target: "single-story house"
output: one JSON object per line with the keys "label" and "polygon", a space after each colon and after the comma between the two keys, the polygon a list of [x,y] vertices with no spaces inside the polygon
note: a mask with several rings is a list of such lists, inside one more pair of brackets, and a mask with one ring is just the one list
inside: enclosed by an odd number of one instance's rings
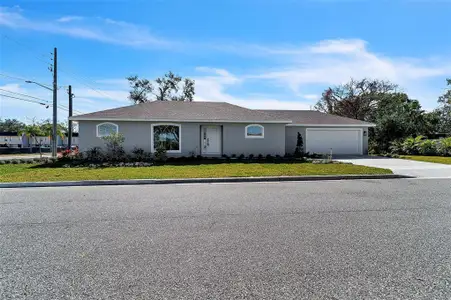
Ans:
{"label": "single-story house", "polygon": [[304,151],[312,153],[330,153],[331,149],[333,154],[362,155],[368,152],[368,128],[375,125],[363,121],[326,114],[316,111],[294,110],[254,110],[222,102],[198,102],[155,101],[74,116],[70,119],[79,123],[79,147],[82,152],[93,147],[104,147],[104,142],[101,138],[113,133],[122,133],[125,139],[124,145],[125,151],[131,151],[136,147],[153,153],[158,145],[162,145],[170,156],[183,156],[200,155],[205,156],[238,155],[284,155],[295,151],[298,131],[302,136],[304,143]]}

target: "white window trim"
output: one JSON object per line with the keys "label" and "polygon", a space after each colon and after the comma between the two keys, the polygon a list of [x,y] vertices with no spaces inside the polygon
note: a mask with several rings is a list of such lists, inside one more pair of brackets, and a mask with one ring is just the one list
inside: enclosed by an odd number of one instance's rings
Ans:
{"label": "white window trim", "polygon": [[119,126],[117,124],[110,122],[102,122],[104,123],[97,124],[96,127],[96,137],[101,138],[107,135],[99,135],[99,128],[100,126],[108,124],[111,125],[115,126],[116,128],[117,133],[119,133]]}
{"label": "white window trim", "polygon": [[182,145],[182,137],[181,124],[171,123],[154,123],[152,124],[151,125],[151,152],[153,153],[155,152],[154,145],[154,127],[157,126],[177,126],[179,129],[179,150],[168,150],[165,152],[170,153],[181,153]]}
{"label": "white window trim", "polygon": [[[263,126],[259,124],[250,124],[245,127],[245,138],[248,139],[263,139],[264,137],[264,126]],[[256,126],[261,128],[262,130],[262,136],[248,136],[247,131],[248,127],[254,127],[252,126]]]}

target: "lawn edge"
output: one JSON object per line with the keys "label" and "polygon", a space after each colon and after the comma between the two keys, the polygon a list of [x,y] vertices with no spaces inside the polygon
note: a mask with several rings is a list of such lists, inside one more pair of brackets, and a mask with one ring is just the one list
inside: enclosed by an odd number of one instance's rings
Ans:
{"label": "lawn edge", "polygon": [[335,180],[377,179],[392,179],[413,178],[415,177],[396,174],[357,174],[355,175],[318,175],[296,176],[277,176],[255,177],[234,177],[212,178],[159,179],[142,179],[120,180],[96,180],[74,181],[35,182],[22,182],[0,183],[0,188],[14,188],[37,187],[56,187],[79,186],[93,186],[122,185],[151,185],[174,184],[201,183],[222,183],[245,182],[270,182],[293,181],[312,181]]}

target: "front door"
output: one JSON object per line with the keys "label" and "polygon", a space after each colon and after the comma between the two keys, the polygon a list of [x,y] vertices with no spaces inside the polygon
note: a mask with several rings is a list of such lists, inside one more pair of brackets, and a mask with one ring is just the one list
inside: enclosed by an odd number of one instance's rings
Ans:
{"label": "front door", "polygon": [[202,154],[214,154],[216,155],[221,154],[221,127],[219,126],[202,126]]}

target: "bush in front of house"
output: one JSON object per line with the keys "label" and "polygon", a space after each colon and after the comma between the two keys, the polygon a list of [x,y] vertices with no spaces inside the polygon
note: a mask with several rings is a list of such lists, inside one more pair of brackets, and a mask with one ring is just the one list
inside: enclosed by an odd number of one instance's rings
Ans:
{"label": "bush in front of house", "polygon": [[[435,140],[425,139],[422,135],[417,137],[409,137],[403,140],[399,140],[392,142],[389,148],[390,153],[388,153],[390,157],[395,157],[392,155],[414,155],[437,156],[451,156],[451,138],[446,138]],[[378,155],[383,155],[383,153]]]}

